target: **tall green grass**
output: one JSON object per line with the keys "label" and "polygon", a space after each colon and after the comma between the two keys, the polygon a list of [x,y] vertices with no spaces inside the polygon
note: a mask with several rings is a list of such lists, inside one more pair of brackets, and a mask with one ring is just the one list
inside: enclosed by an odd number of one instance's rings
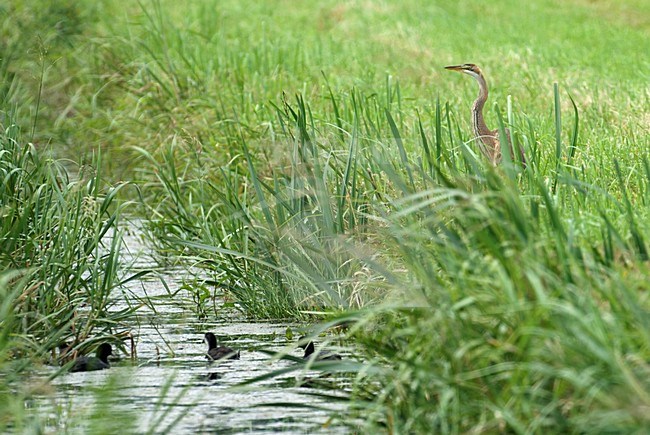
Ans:
{"label": "tall green grass", "polygon": [[[511,131],[529,156],[526,170],[505,160],[502,168],[491,168],[462,138],[450,107],[439,107],[400,129],[391,110],[351,92],[349,98],[332,99],[334,120],[316,120],[303,97],[277,104],[278,122],[287,144],[273,143],[284,148],[288,162],[258,166],[246,139],[240,138],[241,159],[220,167],[220,173],[238,177],[236,182],[204,184],[206,179],[164,172],[175,159],[155,163],[157,176],[175,181],[162,184],[177,208],[181,203],[194,231],[169,238],[166,226],[185,229],[174,217],[153,222],[151,229],[167,247],[199,258],[215,272],[215,280],[231,291],[251,316],[310,314],[376,305],[356,316],[359,324],[352,335],[363,348],[365,363],[353,367],[353,373],[372,373],[359,379],[350,407],[368,416],[367,424],[397,432],[515,431],[523,433],[553,431],[587,432],[644,430],[649,424],[643,412],[648,394],[648,302],[643,287],[648,246],[647,207],[648,172],[633,172],[624,177],[616,160],[614,173],[599,172],[616,185],[615,192],[591,177],[602,168],[574,162],[580,150],[578,110],[561,117],[561,94],[555,88],[553,143],[518,113],[509,113]],[[247,265],[248,274],[233,274],[224,264]],[[155,210],[165,217],[174,211],[156,202]],[[221,215],[224,198],[237,198]],[[268,306],[282,297],[283,301],[274,312]],[[235,226],[242,229],[241,233],[224,230]],[[219,228],[216,239],[209,228]],[[633,190],[636,207],[629,199]],[[315,308],[303,303],[317,301]]]}
{"label": "tall green grass", "polygon": [[[65,143],[101,143],[111,150],[112,177],[137,177],[152,243],[161,255],[203,266],[211,276],[196,293],[211,285],[232,295],[248,316],[313,319],[315,314],[340,312],[359,321],[349,334],[357,341],[361,360],[351,408],[368,417],[365,423],[394,432],[623,432],[647,430],[648,303],[645,289],[648,249],[648,160],[646,59],[638,51],[648,45],[647,21],[627,14],[625,4],[642,16],[648,5],[641,1],[588,3],[541,0],[525,3],[506,0],[484,5],[467,2],[325,2],[281,8],[269,3],[221,1],[182,7],[155,1],[129,6],[106,1],[87,30],[92,36],[63,54],[62,67],[45,68],[48,75],[74,78],[45,96],[48,103],[64,100],[66,116],[43,115],[38,123],[54,122],[57,139]],[[490,125],[508,129],[527,155],[526,170],[505,160],[499,169],[486,165],[470,138],[469,108],[477,90],[467,77],[449,76],[441,66],[466,61],[478,63],[486,72],[492,93],[485,113]]]}
{"label": "tall green grass", "polygon": [[[46,39],[53,42],[45,55],[46,76],[59,86],[46,86],[43,98],[47,112],[39,115],[39,128],[54,137],[60,149],[77,154],[90,153],[99,146],[111,150],[111,158],[103,161],[113,179],[131,179],[140,175],[141,161],[130,146],[143,146],[156,155],[173,141],[185,140],[195,148],[207,150],[223,164],[238,156],[239,149],[234,140],[242,133],[255,150],[257,141],[272,141],[277,131],[275,107],[286,93],[291,101],[298,92],[311,104],[317,119],[337,120],[330,102],[330,88],[336,98],[353,88],[393,111],[398,128],[413,128],[412,119],[435,108],[436,97],[458,110],[457,119],[462,119],[463,131],[469,131],[467,113],[476,88],[466,77],[451,76],[440,67],[466,58],[483,66],[491,88],[490,102],[504,103],[510,93],[515,110],[525,112],[543,138],[551,135],[555,124],[548,111],[552,97],[549,91],[556,80],[571,93],[590,127],[581,133],[587,147],[579,151],[586,162],[612,168],[614,156],[626,167],[634,165],[648,139],[637,133],[644,128],[645,84],[641,56],[639,69],[627,67],[647,38],[642,20],[625,27],[619,23],[630,18],[622,11],[604,14],[600,7],[577,1],[563,4],[559,10],[552,0],[540,0],[525,5],[503,0],[487,9],[465,3],[424,5],[413,1],[368,6],[356,1],[342,6],[334,1],[292,8],[286,13],[269,4],[208,1],[182,9],[157,1],[125,6],[118,2],[76,5],[59,20],[71,27]],[[22,64],[21,76],[30,76],[41,65],[34,65],[35,37],[24,30],[36,27],[28,25],[8,30],[33,43],[16,53],[32,53],[12,63],[12,71]],[[492,21],[509,31],[491,32],[484,27],[486,12]],[[611,53],[608,62],[596,61],[603,52]],[[643,1],[631,2],[636,10],[645,11]],[[493,112],[488,114],[489,125],[499,125]],[[29,10],[30,0],[23,0],[21,11]],[[563,99],[563,110],[570,111],[569,99]],[[461,29],[475,28],[479,38]],[[368,28],[382,29],[371,36],[366,33]],[[36,89],[38,81],[26,80]],[[594,43],[589,35],[601,35]]]}
{"label": "tall green grass", "polygon": [[[648,172],[643,137],[629,143],[631,154],[598,154],[616,141],[613,130],[594,125],[596,114],[557,86],[535,87],[525,105],[548,116],[525,114],[511,103],[505,116],[490,109],[486,115],[508,127],[528,156],[527,170],[504,162],[503,168],[489,168],[466,139],[467,124],[450,103],[429,103],[417,114],[403,107],[409,91],[391,77],[369,92],[359,87],[332,87],[330,75],[314,78],[321,90],[272,97],[263,136],[250,127],[250,111],[236,97],[219,105],[233,109],[211,134],[222,132],[215,148],[200,146],[190,138],[179,136],[160,154],[139,150],[154,166],[156,199],[146,202],[156,214],[149,229],[161,247],[209,267],[216,283],[232,293],[250,316],[295,316],[364,307],[352,332],[364,361],[351,370],[361,374],[353,391],[352,409],[366,417],[367,426],[414,433],[482,431],[545,432],[621,432],[647,429],[647,396],[648,302],[644,290],[648,240]],[[250,74],[242,69],[232,73],[238,77]],[[262,65],[250,60],[253,72]]]}
{"label": "tall green grass", "polygon": [[[404,297],[358,316],[363,326],[354,333],[381,374],[367,379],[368,384],[382,383],[371,395],[361,388],[366,405],[360,408],[363,414],[376,416],[375,424],[395,432],[422,432],[511,431],[520,433],[543,432],[621,432],[646,430],[650,422],[641,410],[648,405],[648,300],[644,287],[648,228],[640,233],[633,217],[646,216],[648,208],[632,211],[625,200],[617,201],[594,186],[587,186],[564,174],[555,185],[532,172],[518,184],[489,169],[472,177],[447,177],[448,186],[434,186],[417,193],[406,191],[395,212],[387,217],[387,234],[403,260],[404,273],[387,274]],[[576,219],[572,204],[585,202],[586,196],[601,213]],[[604,209],[615,206],[621,227],[613,229]],[[641,176],[637,182],[647,187],[650,177]]]}
{"label": "tall green grass", "polygon": [[17,125],[8,116],[3,127],[4,133],[1,138],[0,175],[3,181],[0,190],[3,207],[3,218],[0,224],[0,262],[5,270],[16,270],[28,278],[28,282],[13,302],[18,317],[17,328],[12,333],[24,336],[27,347],[48,349],[69,338],[79,344],[96,335],[111,334],[115,325],[120,323],[129,312],[108,312],[112,303],[111,292],[120,285],[119,259],[120,235],[116,228],[120,210],[114,199],[122,186],[105,190],[101,185],[101,174],[88,166],[80,167],[79,179],[71,180],[62,162],[49,159],[31,143],[24,143]]}
{"label": "tall green grass", "polygon": [[0,427],[6,430],[42,430],[46,424],[45,417],[26,411],[25,404],[35,395],[49,394],[47,379],[30,384],[27,380],[34,367],[46,362],[56,363],[54,349],[65,341],[83,354],[102,341],[119,341],[126,320],[133,315],[133,308],[114,310],[115,294],[126,274],[120,267],[121,234],[117,228],[122,207],[115,198],[122,186],[105,189],[101,175],[89,165],[79,167],[79,178],[72,179],[69,174],[72,167],[48,157],[46,150],[39,150],[34,144],[25,142],[11,111],[5,111],[0,136],[0,267],[1,316],[0,321],[0,363],[2,399],[0,406]]}

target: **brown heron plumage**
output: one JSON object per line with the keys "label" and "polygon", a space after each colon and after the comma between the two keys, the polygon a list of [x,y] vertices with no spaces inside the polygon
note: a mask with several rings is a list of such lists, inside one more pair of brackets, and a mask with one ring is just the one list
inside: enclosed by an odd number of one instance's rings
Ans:
{"label": "brown heron plumage", "polygon": [[[484,106],[488,98],[488,89],[486,81],[481,70],[477,65],[471,64],[446,66],[445,69],[461,72],[470,75],[478,82],[479,88],[479,94],[472,106],[472,128],[480,150],[490,161],[494,165],[500,164],[502,156],[502,145],[506,144],[510,147],[511,155],[514,156],[509,130],[505,130],[506,136],[505,140],[500,139],[498,129],[494,130],[490,130],[485,123],[482,112]],[[522,150],[520,148],[519,152],[522,164],[525,165],[525,158]]]}

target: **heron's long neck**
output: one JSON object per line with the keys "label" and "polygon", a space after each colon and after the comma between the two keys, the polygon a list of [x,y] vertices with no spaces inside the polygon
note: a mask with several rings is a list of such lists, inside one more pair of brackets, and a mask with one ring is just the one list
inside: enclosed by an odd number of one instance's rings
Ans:
{"label": "heron's long neck", "polygon": [[475,135],[483,141],[483,138],[492,137],[493,133],[486,125],[483,116],[482,111],[488,96],[488,91],[485,79],[480,75],[472,75],[477,80],[479,87],[479,94],[476,100],[474,101],[472,109],[472,125]]}

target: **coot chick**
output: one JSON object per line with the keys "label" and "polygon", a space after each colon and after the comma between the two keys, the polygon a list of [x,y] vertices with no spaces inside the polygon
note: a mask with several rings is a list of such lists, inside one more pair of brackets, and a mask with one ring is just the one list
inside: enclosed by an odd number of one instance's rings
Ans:
{"label": "coot chick", "polygon": [[218,346],[216,337],[213,333],[209,332],[204,335],[204,342],[208,344],[208,351],[206,357],[209,360],[234,359],[240,359],[240,352],[228,347],[222,346]]}
{"label": "coot chick", "polygon": [[110,365],[108,361],[108,356],[112,354],[112,348],[110,344],[106,343],[102,343],[97,349],[95,357],[82,356],[75,359],[70,371],[71,372],[80,372],[101,370],[110,368]]}
{"label": "coot chick", "polygon": [[[338,360],[342,359],[340,355],[331,352],[325,351],[319,351],[316,357],[316,361]],[[310,359],[315,350],[314,342],[310,341],[308,343],[299,345],[300,348],[304,349],[304,353],[303,358],[304,360]],[[305,337],[301,338],[302,341]]]}

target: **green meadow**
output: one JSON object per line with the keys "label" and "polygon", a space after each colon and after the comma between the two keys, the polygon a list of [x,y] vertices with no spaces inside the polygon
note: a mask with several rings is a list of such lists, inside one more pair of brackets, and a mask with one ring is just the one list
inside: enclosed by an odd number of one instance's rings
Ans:
{"label": "green meadow", "polygon": [[[13,0],[0,2],[0,179],[0,429],[23,432],[44,426],[47,417],[23,409],[27,399],[51,387],[29,383],[29,374],[61,340],[72,340],[85,350],[105,337],[118,339],[136,307],[117,311],[109,309],[122,284],[140,275],[120,264],[122,217],[142,217],[146,239],[161,263],[200,267],[208,278],[199,283],[188,275],[187,291],[195,295],[197,315],[211,308],[202,298],[205,288],[215,289],[251,319],[281,319],[313,325],[314,331],[342,336],[355,356],[322,367],[349,380],[347,412],[334,416],[355,431],[401,433],[644,433],[650,427],[650,3],[644,0],[423,1],[158,1],[122,2]],[[470,109],[479,89],[472,78],[445,70],[443,66],[473,62],[482,68],[491,92],[483,113],[490,128],[507,128],[527,157],[525,169],[506,156],[496,168],[479,152],[472,134]]]}

